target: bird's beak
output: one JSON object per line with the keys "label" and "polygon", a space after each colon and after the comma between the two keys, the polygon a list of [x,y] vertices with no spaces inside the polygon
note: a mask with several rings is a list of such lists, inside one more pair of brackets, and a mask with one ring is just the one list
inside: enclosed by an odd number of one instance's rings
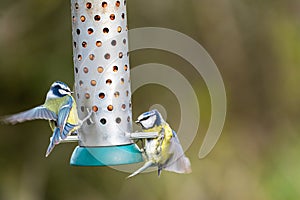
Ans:
{"label": "bird's beak", "polygon": [[141,122],[138,120],[136,120],[135,123],[138,124]]}
{"label": "bird's beak", "polygon": [[74,94],[74,91],[69,92],[72,94]]}

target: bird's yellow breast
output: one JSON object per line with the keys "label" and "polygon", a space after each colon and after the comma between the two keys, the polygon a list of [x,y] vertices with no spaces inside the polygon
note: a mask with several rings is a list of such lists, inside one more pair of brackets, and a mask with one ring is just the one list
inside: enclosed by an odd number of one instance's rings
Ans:
{"label": "bird's yellow breast", "polygon": [[166,123],[159,126],[156,126],[150,129],[144,130],[146,132],[159,132],[159,137],[147,142],[148,144],[148,148],[146,143],[146,151],[148,155],[149,159],[156,163],[163,164],[169,159],[170,155],[169,150],[170,146],[170,142],[173,135],[172,132],[172,128],[171,130],[170,126]]}
{"label": "bird's yellow breast", "polygon": [[[60,108],[65,105],[65,103],[69,100],[67,99],[71,97],[69,96],[68,95],[60,98],[50,99],[46,101],[44,105],[45,107],[58,115]],[[76,105],[76,103],[72,96],[71,95],[72,100],[73,100],[72,106],[67,120],[68,123],[76,125],[79,121]]]}
{"label": "bird's yellow breast", "polygon": [[79,120],[77,110],[75,101],[73,101],[73,103],[69,116],[67,120],[68,123],[73,124],[74,124],[74,125],[79,123]]}

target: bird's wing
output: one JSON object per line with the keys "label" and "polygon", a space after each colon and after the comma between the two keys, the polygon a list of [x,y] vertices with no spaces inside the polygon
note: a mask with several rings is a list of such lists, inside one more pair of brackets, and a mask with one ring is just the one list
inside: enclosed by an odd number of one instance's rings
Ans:
{"label": "bird's wing", "polygon": [[179,140],[174,130],[173,133],[173,137],[171,138],[170,145],[169,154],[170,152],[171,156],[163,168],[168,171],[170,171],[178,173],[190,173],[191,171],[191,165],[190,161],[185,155]]}
{"label": "bird's wing", "polygon": [[79,127],[75,125],[68,123],[66,123],[63,130],[61,134],[61,139],[64,140],[70,133],[75,132],[76,134],[76,132]]}
{"label": "bird's wing", "polygon": [[73,101],[72,97],[70,96],[67,101],[66,104],[63,105],[58,112],[58,116],[57,125],[59,128],[60,129],[60,133],[62,134],[64,129],[69,115],[72,107]]}
{"label": "bird's wing", "polygon": [[53,134],[50,141],[48,148],[47,149],[46,156],[47,158],[53,149],[54,149],[55,145],[59,144],[60,140],[60,132],[59,128],[56,127],[54,130]]}
{"label": "bird's wing", "polygon": [[16,114],[15,114],[8,116],[4,116],[0,121],[7,123],[14,124],[30,120],[40,119],[51,120],[57,120],[57,115],[53,112],[49,110],[45,107],[42,105],[32,109]]}
{"label": "bird's wing", "polygon": [[150,161],[147,162],[140,168],[126,178],[130,178],[142,172],[148,168],[152,166],[154,166],[154,164]]}

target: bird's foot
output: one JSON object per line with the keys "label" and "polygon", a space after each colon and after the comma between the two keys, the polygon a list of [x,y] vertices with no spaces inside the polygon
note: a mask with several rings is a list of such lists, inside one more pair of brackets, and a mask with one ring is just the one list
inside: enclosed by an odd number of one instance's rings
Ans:
{"label": "bird's foot", "polygon": [[94,122],[91,117],[93,113],[92,110],[91,110],[87,108],[87,113],[88,113],[86,117],[82,120],[81,119],[81,124],[82,124],[87,121],[89,120],[89,121],[92,125]]}

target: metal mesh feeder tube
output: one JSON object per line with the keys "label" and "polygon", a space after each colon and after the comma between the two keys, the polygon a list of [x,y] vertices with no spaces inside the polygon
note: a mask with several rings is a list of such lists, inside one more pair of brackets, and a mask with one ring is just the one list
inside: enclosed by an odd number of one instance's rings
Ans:
{"label": "metal mesh feeder tube", "polygon": [[75,81],[75,93],[78,109],[79,118],[83,119],[87,115],[88,109],[93,111],[92,119],[93,123],[85,123],[79,131],[79,144],[74,151],[70,160],[71,165],[88,166],[117,165],[133,163],[142,161],[142,156],[136,145],[125,135],[132,132],[132,120],[131,99],[130,76],[128,50],[128,40],[126,10],[126,0],[117,1],[113,0],[102,1],[96,0],[71,0],[72,21],[73,53]]}

